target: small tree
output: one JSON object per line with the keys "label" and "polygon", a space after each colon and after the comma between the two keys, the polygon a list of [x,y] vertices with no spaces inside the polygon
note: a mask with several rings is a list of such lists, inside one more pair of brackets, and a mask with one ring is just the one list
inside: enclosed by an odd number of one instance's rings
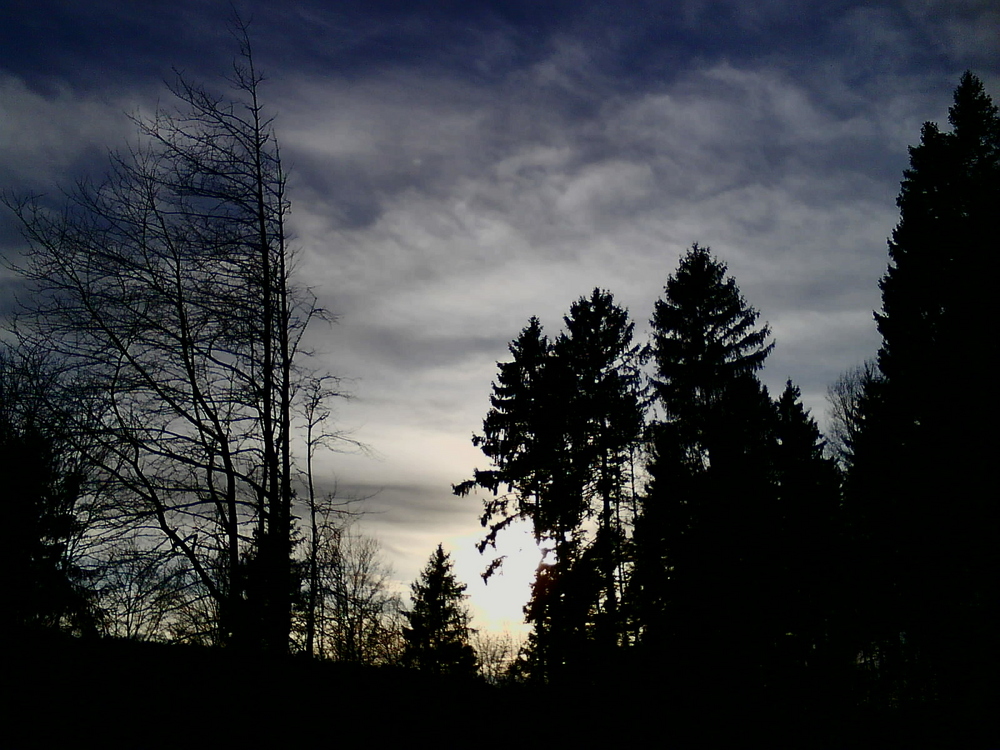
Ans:
{"label": "small tree", "polygon": [[469,615],[464,603],[466,586],[457,582],[450,557],[439,544],[419,578],[411,587],[413,609],[403,614],[408,622],[403,631],[405,643],[403,663],[410,667],[435,674],[466,675],[476,674],[477,655],[470,643]]}
{"label": "small tree", "polygon": [[177,622],[179,612],[187,606],[187,571],[180,560],[170,554],[170,550],[145,546],[138,537],[125,540],[116,540],[103,548],[103,558],[98,563],[99,605],[103,614],[102,631],[107,636],[143,641],[148,640],[165,640]]}
{"label": "small tree", "polygon": [[882,376],[874,360],[867,361],[841,374],[835,382],[828,388],[827,399],[829,406],[829,444],[833,456],[843,469],[849,469],[853,464],[858,441],[865,427],[865,421],[872,411],[871,400],[877,398]]}
{"label": "small tree", "polygon": [[[369,664],[395,663],[399,658],[401,631],[400,614],[401,606],[400,596],[391,588],[392,568],[384,561],[379,541],[352,529],[352,518],[338,524],[327,518],[318,528],[318,545],[314,563],[316,568],[315,589],[308,589],[313,601],[315,628],[313,654],[332,660]],[[305,624],[308,645],[309,606],[307,607]]]}
{"label": "small tree", "polygon": [[512,680],[511,669],[518,656],[520,649],[521,639],[517,638],[507,629],[501,632],[475,631],[472,636],[471,640],[478,657],[480,675],[489,683],[493,685],[502,685]]}
{"label": "small tree", "polygon": [[0,348],[0,473],[4,480],[5,533],[0,555],[5,597],[0,618],[0,629],[15,631],[38,628],[68,627],[79,632],[93,632],[97,624],[92,593],[84,584],[84,573],[73,554],[73,545],[85,532],[85,463],[73,448],[51,398],[56,376],[43,360],[30,353],[13,353],[5,347]]}

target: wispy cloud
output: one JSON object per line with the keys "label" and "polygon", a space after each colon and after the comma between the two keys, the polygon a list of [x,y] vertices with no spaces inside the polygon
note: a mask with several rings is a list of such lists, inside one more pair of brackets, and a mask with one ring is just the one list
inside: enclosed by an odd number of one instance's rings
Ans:
{"label": "wispy cloud", "polygon": [[[326,483],[373,497],[367,524],[384,538],[403,581],[414,577],[437,540],[475,536],[478,503],[452,497],[450,487],[484,462],[468,439],[481,426],[497,361],[531,314],[555,334],[572,300],[600,285],[631,309],[640,337],[662,285],[691,241],[706,243],[728,263],[749,302],[771,323],[778,343],[764,378],[773,389],[793,377],[818,415],[828,382],[875,351],[878,341],[872,321],[901,172],[924,119],[944,119],[958,73],[973,66],[995,92],[998,79],[997,44],[986,36],[998,13],[991,2],[810,3],[690,1],[671,4],[475,3],[460,11],[377,10],[368,3],[246,3],[259,61],[269,70],[268,96],[288,167],[299,275],[341,323],[309,334],[319,363],[357,381],[338,418],[377,454],[332,455],[323,465]],[[168,100],[161,82],[173,66],[219,89],[232,51],[224,6],[191,1],[178,4],[174,15],[140,13],[112,3],[21,5],[0,28],[11,54],[0,62],[0,181],[18,192],[45,190],[103,170],[105,148],[125,144],[135,131],[122,112]],[[20,245],[9,217],[4,216],[0,236],[8,254]]]}

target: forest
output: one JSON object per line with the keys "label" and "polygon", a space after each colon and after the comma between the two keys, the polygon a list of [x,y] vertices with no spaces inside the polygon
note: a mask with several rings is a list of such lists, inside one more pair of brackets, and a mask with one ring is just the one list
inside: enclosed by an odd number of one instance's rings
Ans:
{"label": "forest", "polygon": [[32,197],[3,193],[28,245],[12,265],[30,290],[7,327],[0,359],[0,451],[7,509],[3,633],[22,712],[37,721],[45,707],[99,732],[95,698],[55,696],[60,679],[87,685],[139,716],[145,701],[129,696],[130,674],[145,672],[150,702],[191,690],[186,670],[216,684],[220,734],[262,711],[274,727],[308,706],[307,732],[317,732],[325,697],[370,722],[391,709],[424,729],[442,724],[482,733],[492,711],[510,716],[510,735],[550,731],[577,716],[566,737],[615,737],[629,724],[676,742],[757,736],[823,746],[949,746],[960,735],[973,747],[997,742],[1000,513],[993,483],[996,408],[985,341],[1000,201],[1000,115],[977,76],[966,72],[956,87],[947,130],[926,122],[902,179],[883,277],[877,356],[830,384],[830,434],[824,436],[793,381],[772,394],[758,377],[776,343],[724,261],[725,249],[691,244],[648,313],[652,337],[639,341],[631,313],[607,289],[582,290],[555,333],[530,316],[498,365],[481,431],[473,439],[485,462],[454,483],[455,502],[481,502],[485,577],[504,569],[495,544],[514,523],[526,522],[543,553],[523,615],[532,630],[526,642],[473,630],[463,585],[442,545],[432,552],[406,603],[393,587],[377,541],[357,531],[355,505],[316,488],[314,460],[350,440],[333,418],[344,389],[336,374],[316,369],[303,338],[309,324],[329,317],[296,273],[287,179],[245,29],[231,92],[223,97],[180,76],[171,88],[178,107],[134,119],[141,144],[116,154],[105,182],[78,184],[59,212]]}

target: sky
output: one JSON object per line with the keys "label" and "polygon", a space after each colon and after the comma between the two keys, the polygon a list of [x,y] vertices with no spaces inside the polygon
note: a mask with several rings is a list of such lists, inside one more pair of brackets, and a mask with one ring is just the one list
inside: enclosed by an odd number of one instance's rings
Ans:
{"label": "sky", "polygon": [[[480,628],[516,628],[537,556],[524,533],[507,541],[508,572],[484,587],[478,576],[487,562],[476,553],[482,499],[454,497],[450,487],[489,465],[469,439],[481,429],[498,363],[532,314],[554,335],[573,301],[599,286],[628,308],[643,342],[654,303],[685,250],[698,241],[726,263],[747,300],[771,326],[776,346],[761,377],[775,395],[791,377],[815,417],[825,425],[826,391],[841,373],[875,354],[880,341],[873,322],[902,173],[925,120],[946,124],[953,90],[967,68],[980,76],[995,101],[1000,100],[1000,8],[994,0],[900,0],[896,2],[691,0],[671,2],[328,2],[243,0],[235,5],[249,27],[257,63],[269,76],[262,95],[275,124],[286,169],[299,279],[338,320],[309,331],[317,363],[343,379],[353,397],[337,405],[336,425],[368,449],[325,456],[321,468],[323,486],[343,497],[366,497],[362,528],[379,539],[403,591],[440,541],[452,554]],[[171,104],[167,83],[178,73],[223,93],[237,48],[229,30],[230,4],[205,0],[145,3],[9,0],[0,6],[0,186],[14,195],[50,194],[106,172],[108,151],[136,141],[128,114]],[[0,212],[0,253],[14,259],[24,245],[12,215]],[[19,280],[0,270],[0,316],[10,315]]]}

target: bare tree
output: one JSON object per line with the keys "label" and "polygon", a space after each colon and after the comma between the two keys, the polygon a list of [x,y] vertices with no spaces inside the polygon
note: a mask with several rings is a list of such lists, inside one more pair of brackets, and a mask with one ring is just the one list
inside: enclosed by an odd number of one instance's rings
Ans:
{"label": "bare tree", "polygon": [[402,605],[400,596],[394,589],[391,569],[384,560],[378,540],[357,532],[352,518],[332,520],[328,515],[318,527],[318,541],[315,562],[317,584],[314,603],[315,632],[313,653],[331,660],[370,664],[395,663],[401,652]]}
{"label": "bare tree", "polygon": [[827,399],[829,406],[830,432],[829,441],[835,459],[845,468],[852,464],[856,442],[863,428],[866,410],[866,401],[878,397],[878,387],[882,380],[882,376],[874,360],[867,360],[862,364],[842,373],[835,383],[828,388]]}
{"label": "bare tree", "polygon": [[170,554],[169,549],[147,547],[134,538],[106,546],[100,568],[98,603],[103,612],[103,632],[113,637],[137,640],[166,640],[176,625],[191,596],[191,583],[180,560]]}
{"label": "bare tree", "polygon": [[356,516],[353,506],[363,500],[358,498],[338,499],[336,488],[322,497],[317,494],[315,484],[314,459],[318,450],[351,447],[364,450],[364,446],[343,431],[331,428],[332,409],[331,402],[335,397],[347,397],[341,389],[341,379],[330,375],[323,375],[307,378],[301,390],[301,420],[305,430],[305,499],[307,518],[306,558],[304,568],[305,585],[304,620],[305,639],[304,650],[309,655],[316,655],[316,637],[317,613],[321,603],[320,558],[326,554],[322,545],[335,541],[339,543],[343,526]]}
{"label": "bare tree", "polygon": [[100,416],[96,430],[85,420],[76,425],[78,435],[97,447],[92,458],[117,493],[112,518],[117,525],[156,530],[185,562],[218,611],[220,641],[282,652],[288,648],[291,612],[292,505],[294,472],[291,439],[299,341],[308,322],[320,313],[310,296],[291,283],[292,259],[284,231],[288,205],[277,141],[258,95],[263,78],[255,66],[244,25],[237,28],[242,52],[232,70],[232,97],[218,96],[179,77],[171,89],[179,108],[136,119],[142,144],[112,158],[110,174],[104,184],[79,184],[61,213],[50,212],[34,199],[4,198],[20,219],[30,247],[20,271],[34,284],[18,335],[48,345],[76,373],[75,396]]}
{"label": "bare tree", "polygon": [[480,674],[489,684],[500,685],[509,679],[510,668],[517,657],[523,644],[524,638],[515,638],[508,629],[500,632],[481,630],[473,630],[469,641],[477,653]]}

